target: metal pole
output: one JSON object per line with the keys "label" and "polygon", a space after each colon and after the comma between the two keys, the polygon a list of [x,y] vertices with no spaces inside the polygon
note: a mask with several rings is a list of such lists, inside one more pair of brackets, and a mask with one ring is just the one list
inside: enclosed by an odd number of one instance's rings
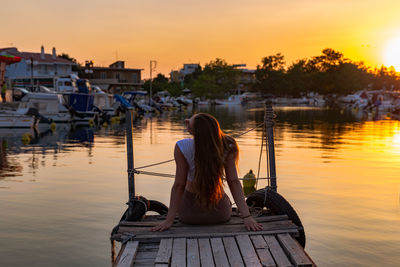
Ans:
{"label": "metal pole", "polygon": [[33,68],[34,64],[33,63],[33,58],[31,55],[31,90],[29,91],[33,91]]}
{"label": "metal pole", "polygon": [[152,62],[154,61],[150,60],[150,95],[149,104],[151,103],[152,95]]}
{"label": "metal pole", "polygon": [[267,145],[266,149],[269,157],[269,162],[266,164],[269,164],[270,176],[271,186],[272,190],[277,191],[276,174],[275,157],[274,144],[274,140],[273,127],[275,123],[274,122],[274,112],[273,112],[271,100],[267,100],[265,103],[265,118],[264,116],[266,131],[266,145]]}
{"label": "metal pole", "polygon": [[134,173],[133,171],[134,167],[133,146],[133,137],[132,133],[133,129],[133,117],[132,110],[129,109],[126,113],[126,138],[127,154],[128,176],[129,199],[128,205],[129,205],[128,209],[127,220],[133,216],[133,212],[135,193]]}

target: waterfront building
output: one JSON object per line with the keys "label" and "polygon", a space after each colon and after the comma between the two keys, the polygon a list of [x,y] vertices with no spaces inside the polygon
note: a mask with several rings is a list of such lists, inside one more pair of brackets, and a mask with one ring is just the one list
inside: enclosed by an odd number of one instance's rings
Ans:
{"label": "waterfront building", "polygon": [[141,71],[144,69],[134,68],[125,68],[125,61],[117,61],[107,67],[94,66],[92,61],[87,61],[84,68],[84,72],[81,76],[89,80],[92,85],[98,85],[101,89],[110,93],[120,93],[126,91],[138,90],[142,89],[143,83],[141,80]]}
{"label": "waterfront building", "polygon": [[235,64],[232,66],[236,69],[240,71],[238,77],[238,81],[239,87],[240,89],[245,91],[249,90],[256,81],[256,77],[255,76],[256,70],[248,69],[246,68],[246,64]]}
{"label": "waterfront building", "polygon": [[21,57],[21,62],[6,66],[5,78],[14,81],[18,81],[18,86],[25,86],[41,84],[46,86],[53,87],[53,82],[55,77],[69,76],[75,74],[72,70],[72,66],[77,65],[74,62],[57,56],[56,52],[56,48],[53,48],[51,54],[46,54],[42,45],[40,53],[34,52],[21,52],[16,47],[2,48],[0,50],[0,55],[9,55]]}
{"label": "waterfront building", "polygon": [[192,63],[188,64],[184,64],[182,69],[181,69],[178,71],[175,70],[171,71],[170,76],[171,81],[178,82],[183,82],[186,75],[191,74],[195,72],[197,68],[200,68],[200,64]]}

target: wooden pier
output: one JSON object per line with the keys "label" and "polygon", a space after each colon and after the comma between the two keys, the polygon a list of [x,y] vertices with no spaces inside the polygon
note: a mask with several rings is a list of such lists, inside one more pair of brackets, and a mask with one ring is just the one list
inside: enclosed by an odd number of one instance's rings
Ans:
{"label": "wooden pier", "polygon": [[316,266],[295,238],[298,234],[299,227],[290,221],[286,215],[264,216],[256,217],[257,221],[263,225],[263,230],[256,232],[246,230],[242,220],[238,215],[234,214],[228,223],[217,225],[186,225],[176,221],[171,228],[163,232],[150,232],[151,227],[157,225],[164,216],[148,216],[141,221],[135,222],[120,221],[118,229],[111,238],[123,242],[122,246],[114,263],[113,267],[144,266],[157,266],[161,267],[174,266],[252,266]]}

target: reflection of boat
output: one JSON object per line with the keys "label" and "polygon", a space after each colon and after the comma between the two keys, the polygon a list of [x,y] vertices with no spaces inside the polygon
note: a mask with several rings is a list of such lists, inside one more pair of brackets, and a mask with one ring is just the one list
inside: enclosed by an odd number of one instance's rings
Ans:
{"label": "reflection of boat", "polygon": [[28,128],[37,126],[38,120],[35,115],[37,115],[37,111],[27,108],[22,108],[17,105],[19,104],[7,103],[2,103],[0,106],[1,107],[0,114],[0,128]]}
{"label": "reflection of boat", "polygon": [[36,120],[34,116],[25,115],[24,113],[17,113],[22,111],[20,110],[12,113],[0,113],[0,128],[28,128],[35,127],[38,121]]}
{"label": "reflection of boat", "polygon": [[242,99],[241,95],[232,95],[226,100],[220,100],[216,99],[215,102],[216,105],[240,105],[242,103]]}

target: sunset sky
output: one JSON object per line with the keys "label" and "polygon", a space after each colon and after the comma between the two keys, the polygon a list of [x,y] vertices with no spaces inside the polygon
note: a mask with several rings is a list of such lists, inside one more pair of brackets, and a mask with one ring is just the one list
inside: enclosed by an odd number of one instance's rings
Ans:
{"label": "sunset sky", "polygon": [[137,68],[144,68],[143,77],[149,76],[149,60],[158,60],[157,72],[167,74],[173,69],[179,69],[183,63],[197,63],[204,64],[218,57],[232,64],[246,63],[249,68],[255,68],[263,57],[281,52],[289,64],[295,60],[319,55],[323,49],[329,47],[344,53],[346,57],[359,61],[360,59],[370,66],[393,65],[400,71],[400,55],[396,48],[400,49],[400,1],[391,0],[326,0],[322,1],[300,0],[250,0],[204,0],[200,1],[180,0],[56,0],[1,0],[1,30],[0,47],[16,46],[20,51],[40,52],[40,46],[44,45],[46,53],[50,53],[53,46],[57,47],[57,53],[65,52],[79,61],[94,60],[95,65],[107,66],[117,60],[125,60],[128,67]]}

